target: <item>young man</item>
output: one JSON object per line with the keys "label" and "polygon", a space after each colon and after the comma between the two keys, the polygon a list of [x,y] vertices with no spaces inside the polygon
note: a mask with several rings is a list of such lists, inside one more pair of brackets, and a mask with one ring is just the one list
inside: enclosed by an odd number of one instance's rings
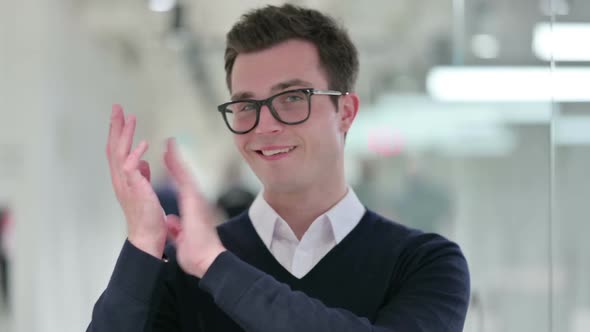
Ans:
{"label": "young man", "polygon": [[[148,147],[144,141],[131,151],[135,120],[133,116],[125,118],[119,105],[113,108],[107,151],[114,189],[126,217],[128,236],[108,286],[96,304],[88,331],[255,331],[259,332],[290,331],[462,331],[469,298],[469,279],[466,261],[456,245],[439,236],[407,228],[365,209],[345,182],[343,154],[345,139],[359,109],[359,97],[352,91],[358,68],[357,53],[347,34],[330,19],[317,11],[286,5],[280,7],[269,6],[246,14],[228,33],[225,68],[232,101],[218,107],[242,155],[262,182],[264,188],[248,211],[214,229],[209,208],[191,176],[181,162],[173,141],[169,141],[164,161],[179,188],[180,216],[164,216],[149,182],[149,166],[140,158]],[[175,247],[164,248],[167,235],[174,239]]]}

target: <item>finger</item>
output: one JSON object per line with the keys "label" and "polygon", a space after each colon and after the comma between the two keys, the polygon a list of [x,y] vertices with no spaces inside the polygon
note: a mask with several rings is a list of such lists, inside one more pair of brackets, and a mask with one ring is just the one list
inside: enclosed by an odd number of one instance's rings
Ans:
{"label": "finger", "polygon": [[148,162],[144,160],[140,160],[138,167],[140,174],[149,182],[151,182],[151,173],[150,169],[149,164]]}
{"label": "finger", "polygon": [[179,217],[173,214],[171,214],[166,216],[166,226],[168,231],[168,235],[171,240],[176,241],[179,235],[182,230],[182,226]]}
{"label": "finger", "polygon": [[119,139],[124,125],[124,116],[122,107],[118,104],[114,104],[112,107],[112,111],[110,121],[109,134],[107,142],[107,155],[110,159],[113,154],[115,149],[118,144]]}
{"label": "finger", "polygon": [[123,173],[127,178],[127,182],[132,181],[138,180],[138,177],[142,176],[139,170],[139,165],[142,157],[148,148],[148,143],[143,139],[138,145],[131,153],[127,158],[123,166]]}
{"label": "finger", "polygon": [[112,105],[112,110],[110,119],[109,132],[106,148],[107,159],[108,161],[112,184],[116,191],[120,186],[119,163],[115,163],[114,153],[115,149],[117,145],[124,125],[124,115],[122,107],[118,104]]}
{"label": "finger", "polygon": [[174,139],[167,139],[167,147],[164,158],[165,164],[173,178],[177,183],[181,191],[183,187],[184,188],[189,188],[192,190],[196,190],[196,184],[191,174],[184,164],[182,160],[178,149],[176,143]]}
{"label": "finger", "polygon": [[[164,157],[166,166],[178,186],[179,207],[181,212],[181,215],[186,218],[188,216],[192,220],[199,220],[208,218],[208,206],[206,200],[198,190],[192,175],[181,160],[179,151],[173,139],[169,139],[167,142],[167,149]],[[188,223],[183,227],[193,227],[194,223]]]}
{"label": "finger", "polygon": [[126,158],[129,154],[133,143],[133,139],[136,127],[136,118],[133,114],[128,114],[126,119],[125,124],[122,131],[119,142],[117,147],[116,147],[118,155],[122,158]]}

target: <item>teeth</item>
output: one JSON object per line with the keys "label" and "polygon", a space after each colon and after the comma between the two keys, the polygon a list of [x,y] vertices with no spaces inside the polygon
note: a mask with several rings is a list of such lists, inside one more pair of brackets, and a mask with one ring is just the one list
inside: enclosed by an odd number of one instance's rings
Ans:
{"label": "teeth", "polygon": [[282,153],[286,153],[291,151],[295,148],[294,147],[290,147],[290,148],[281,149],[273,150],[263,150],[261,151],[263,155],[268,156],[276,155],[277,154]]}

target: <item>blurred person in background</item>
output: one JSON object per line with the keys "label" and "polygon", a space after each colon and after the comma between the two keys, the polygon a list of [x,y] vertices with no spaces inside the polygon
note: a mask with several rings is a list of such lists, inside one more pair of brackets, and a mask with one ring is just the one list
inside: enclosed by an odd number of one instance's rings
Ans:
{"label": "blurred person in background", "polygon": [[[114,190],[126,217],[128,233],[110,282],[95,305],[88,331],[269,331],[405,331],[462,331],[469,299],[469,278],[467,264],[458,246],[439,235],[427,234],[391,221],[365,208],[344,179],[344,148],[346,136],[359,110],[359,98],[353,91],[358,69],[358,53],[346,32],[334,20],[318,11],[289,5],[262,7],[243,16],[228,33],[224,67],[232,100],[218,107],[238,149],[264,186],[247,212],[233,218],[216,228],[213,221],[213,212],[180,157],[174,141],[168,140],[164,163],[178,187],[180,216],[165,216],[150,183],[149,165],[141,159],[148,145],[143,140],[132,150],[136,119],[131,115],[125,117],[120,106],[113,106],[107,151]],[[165,247],[167,236],[174,238],[174,245]]]}
{"label": "blurred person in background", "polygon": [[6,309],[10,309],[9,280],[9,259],[11,252],[13,237],[12,230],[13,224],[10,210],[6,207],[0,207],[0,291],[0,295],[2,302],[2,307]]}
{"label": "blurred person in background", "polygon": [[419,161],[413,157],[409,157],[404,166],[403,186],[397,194],[393,201],[394,213],[398,220],[412,227],[420,229],[424,231],[446,234],[450,232],[452,224],[452,200],[451,195],[445,187],[438,183],[419,165]]}
{"label": "blurred person in background", "polygon": [[180,215],[178,203],[178,195],[177,190],[174,185],[171,178],[165,177],[159,184],[154,187],[155,192],[159,202],[162,207],[163,211],[166,215],[172,214],[176,215]]}
{"label": "blurred person in background", "polygon": [[225,185],[216,202],[217,207],[221,210],[225,217],[229,219],[235,217],[248,210],[248,209],[256,197],[244,184],[240,172],[240,164],[236,162],[230,162],[226,171],[225,178]]}

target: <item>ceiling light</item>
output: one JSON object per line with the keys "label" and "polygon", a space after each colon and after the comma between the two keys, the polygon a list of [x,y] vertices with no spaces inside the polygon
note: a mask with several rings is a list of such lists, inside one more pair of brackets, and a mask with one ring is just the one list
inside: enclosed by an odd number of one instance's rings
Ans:
{"label": "ceiling light", "polygon": [[584,23],[555,23],[552,27],[550,23],[540,23],[535,26],[532,46],[535,55],[542,60],[550,61],[553,59],[556,61],[590,61],[590,24]]}
{"label": "ceiling light", "polygon": [[480,58],[485,59],[493,59],[498,57],[500,50],[500,46],[497,38],[491,35],[487,34],[479,34],[472,37],[471,46],[473,54]]}
{"label": "ceiling light", "polygon": [[177,1],[175,0],[149,0],[149,9],[155,12],[166,12],[172,10],[175,6]]}
{"label": "ceiling light", "polygon": [[477,101],[504,102],[508,101],[519,102],[555,101],[562,102],[590,102],[590,67],[576,67],[558,68],[551,71],[549,67],[436,67],[429,72],[427,79],[427,89],[432,98],[448,101]]}

